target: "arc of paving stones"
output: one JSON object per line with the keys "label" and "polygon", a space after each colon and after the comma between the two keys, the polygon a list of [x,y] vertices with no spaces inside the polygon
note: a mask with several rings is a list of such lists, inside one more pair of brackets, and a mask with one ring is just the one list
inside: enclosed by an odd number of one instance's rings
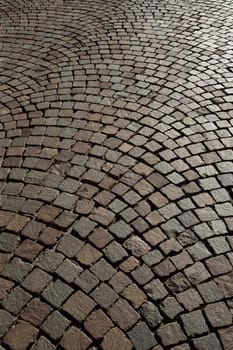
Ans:
{"label": "arc of paving stones", "polygon": [[232,43],[230,30],[232,23],[232,5],[230,1],[168,1],[151,2],[145,1],[87,1],[14,1],[0,1],[1,25],[0,150],[1,162],[0,181],[0,271],[0,321],[1,349],[99,349],[174,350],[231,349],[232,339],[232,162]]}

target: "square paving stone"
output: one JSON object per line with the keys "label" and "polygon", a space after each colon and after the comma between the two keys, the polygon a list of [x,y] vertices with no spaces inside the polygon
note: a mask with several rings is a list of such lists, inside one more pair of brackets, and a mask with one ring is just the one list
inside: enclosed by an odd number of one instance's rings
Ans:
{"label": "square paving stone", "polygon": [[91,297],[102,307],[105,309],[108,309],[119,297],[117,293],[105,283],[101,283],[91,294]]}
{"label": "square paving stone", "polygon": [[49,247],[53,247],[57,242],[60,237],[62,236],[62,232],[51,227],[46,227],[46,229],[41,233],[39,237],[39,241],[44,245]]}
{"label": "square paving stone", "polygon": [[222,347],[219,340],[216,335],[212,333],[212,334],[207,335],[200,338],[197,338],[193,340],[193,344],[194,344],[196,350],[222,350]]}
{"label": "square paving stone", "polygon": [[50,306],[45,303],[44,303],[40,301],[42,300],[34,298],[36,299],[31,300],[24,309],[21,314],[21,318],[37,327],[41,325],[41,324],[52,310]]}
{"label": "square paving stone", "polygon": [[77,278],[79,274],[83,271],[82,267],[68,259],[67,259],[63,261],[63,262],[58,268],[55,272],[56,272],[56,274],[68,283],[70,283],[74,282],[75,278]]}
{"label": "square paving stone", "polygon": [[116,236],[121,239],[121,238],[123,239],[129,236],[133,231],[133,229],[126,223],[122,220],[118,220],[120,221],[117,221],[109,227],[110,232],[111,232]]}
{"label": "square paving stone", "polygon": [[165,283],[166,287],[168,288],[170,292],[175,293],[182,292],[190,287],[191,285],[187,278],[185,277],[183,273],[179,272],[178,273],[168,279],[167,280]]}
{"label": "square paving stone", "polygon": [[42,269],[48,272],[54,272],[63,261],[65,257],[60,253],[56,252],[52,250],[46,250],[40,253],[40,254],[35,261],[35,265],[39,266]]}
{"label": "square paving stone", "polygon": [[185,269],[184,272],[187,277],[191,283],[196,284],[198,284],[210,278],[210,275],[208,271],[201,262],[198,262]]}
{"label": "square paving stone", "polygon": [[114,241],[113,241],[106,247],[103,250],[106,257],[113,263],[115,263],[119,262],[129,255],[128,254],[126,251],[118,242]]}
{"label": "square paving stone", "polygon": [[52,278],[52,276],[51,276],[42,270],[38,268],[35,268],[24,280],[22,283],[22,286],[29,291],[33,293],[39,293],[51,282]]}
{"label": "square paving stone", "polygon": [[149,266],[152,266],[157,264],[164,258],[160,251],[158,249],[154,249],[156,250],[151,251],[143,256],[142,258],[145,263]]}
{"label": "square paving stone", "polygon": [[219,302],[211,304],[210,304],[205,307],[204,311],[209,322],[212,326],[213,327],[217,328],[227,326],[232,324],[232,315],[229,309],[225,303],[223,302]]}
{"label": "square paving stone", "polygon": [[193,311],[187,314],[181,315],[181,319],[183,323],[184,328],[187,335],[192,337],[196,336],[201,335],[208,332],[209,330],[207,324],[203,315],[201,311],[199,310],[195,311]]}
{"label": "square paving stone", "polygon": [[29,273],[32,268],[31,264],[25,262],[19,258],[15,257],[8,264],[2,272],[2,276],[3,276],[9,279],[17,282],[21,282],[24,277]]}
{"label": "square paving stone", "polygon": [[186,340],[186,337],[182,330],[180,326],[177,322],[172,322],[174,323],[169,323],[160,327],[157,332],[156,332],[159,337],[161,340],[163,345],[165,346],[174,345],[183,341]]}
{"label": "square paving stone", "polygon": [[148,302],[143,304],[141,310],[142,314],[145,318],[150,327],[154,328],[158,326],[162,321],[163,320],[163,316],[160,313],[158,308],[152,302],[148,301]]}
{"label": "square paving stone", "polygon": [[129,250],[130,250],[133,256],[139,257],[145,254],[151,249],[149,245],[139,237],[135,235],[132,235],[131,237],[127,239],[124,243],[124,247]]}
{"label": "square paving stone", "polygon": [[216,254],[220,254],[225,253],[231,250],[231,249],[225,237],[216,237],[208,239],[208,242],[209,244]]}
{"label": "square paving stone", "polygon": [[167,297],[165,300],[160,303],[160,308],[163,313],[164,314],[172,320],[179,314],[183,312],[184,310],[183,308],[174,297]]}
{"label": "square paving stone", "polygon": [[144,288],[144,289],[146,293],[152,300],[156,302],[165,298],[168,294],[168,292],[163,284],[159,279],[156,279],[151,282],[145,285]]}
{"label": "square paving stone", "polygon": [[129,333],[128,331],[128,335],[136,350],[146,350],[150,349],[153,346],[157,344],[153,334],[148,327],[145,322],[139,322]]}
{"label": "square paving stone", "polygon": [[98,248],[103,248],[109,243],[113,240],[113,237],[104,229],[100,227],[99,227],[88,237],[89,241],[93,244]]}
{"label": "square paving stone", "polygon": [[32,297],[32,296],[21,288],[19,287],[15,287],[17,288],[12,289],[10,293],[7,297],[2,303],[3,307],[8,311],[15,315],[17,315],[21,310],[27,303]]}
{"label": "square paving stone", "polygon": [[130,305],[127,301],[123,299],[119,299],[108,311],[108,314],[113,321],[123,330],[125,331],[129,329],[139,320],[140,316]]}
{"label": "square paving stone", "polygon": [[3,342],[9,346],[11,350],[23,350],[27,348],[34,340],[38,332],[38,329],[26,322],[22,321],[18,321],[14,326],[10,328],[10,329],[3,339]]}
{"label": "square paving stone", "polygon": [[30,349],[31,350],[55,350],[55,346],[48,340],[44,337],[42,335],[36,343],[34,343]]}
{"label": "square paving stone", "polygon": [[140,266],[132,272],[132,276],[136,281],[138,284],[143,285],[150,281],[154,276],[154,275],[149,267],[145,264],[144,264]]}
{"label": "square paving stone", "polygon": [[147,297],[146,294],[135,284],[133,283],[126,287],[122,293],[122,296],[126,298],[133,306],[136,309],[138,309],[143,303],[147,301]]}
{"label": "square paving stone", "polygon": [[102,257],[102,253],[90,244],[88,243],[87,242],[81,250],[80,250],[76,256],[76,258],[82,265],[86,266],[90,266],[92,265],[98,260]]}
{"label": "square paving stone", "polygon": [[90,338],[84,333],[79,329],[73,326],[72,325],[66,333],[65,333],[60,342],[60,345],[66,350],[85,350],[89,347],[92,342]]}
{"label": "square paving stone", "polygon": [[228,272],[232,271],[232,266],[229,261],[224,255],[220,255],[220,256],[213,257],[207,260],[206,261],[206,265],[210,272],[213,276],[216,276],[228,273]]}
{"label": "square paving stone", "polygon": [[111,279],[109,282],[109,283],[117,293],[119,293],[121,292],[132,282],[130,278],[125,274],[121,271],[118,271]]}
{"label": "square paving stone", "polygon": [[103,259],[101,259],[94,265],[90,268],[91,272],[92,272],[102,281],[106,281],[110,279],[116,272],[116,270],[108,263]]}
{"label": "square paving stone", "polygon": [[223,299],[223,295],[218,287],[218,285],[213,281],[209,281],[198,285],[197,288],[201,296],[207,304],[208,303],[215,302],[219,300]]}
{"label": "square paving stone", "polygon": [[73,291],[73,290],[71,287],[64,283],[60,280],[56,280],[56,281],[51,283],[43,292],[42,295],[44,299],[55,307],[60,307],[64,301],[68,298]]}
{"label": "square paving stone", "polygon": [[96,310],[98,311],[94,311],[91,315],[90,314],[84,323],[85,328],[91,335],[93,337],[96,339],[102,338],[104,335],[113,325],[112,321],[107,316],[102,310]]}
{"label": "square paving stone", "polygon": [[192,246],[187,249],[189,253],[192,257],[193,259],[197,261],[202,260],[207,258],[212,255],[211,254],[209,250],[207,249],[206,245],[202,242],[197,242]]}
{"label": "square paving stone", "polygon": [[115,350],[123,349],[126,350],[132,350],[133,346],[132,344],[122,331],[118,328],[114,327],[116,328],[113,328],[105,335],[102,343],[101,344],[103,350],[110,350],[108,349]]}
{"label": "square paving stone", "polygon": [[46,205],[42,207],[41,207],[37,215],[37,218],[42,221],[47,223],[52,222],[54,221],[57,216],[61,213],[61,209],[52,206]]}
{"label": "square paving stone", "polygon": [[203,301],[201,297],[197,291],[195,289],[191,288],[189,289],[176,295],[177,299],[182,305],[186,310],[191,311],[199,307],[203,304]]}
{"label": "square paving stone", "polygon": [[74,224],[73,229],[74,233],[76,236],[76,232],[79,237],[84,238],[88,237],[88,236],[94,229],[97,225],[96,223],[91,220],[85,217],[82,217]]}
{"label": "square paving stone", "polygon": [[70,321],[63,316],[59,311],[53,311],[55,312],[51,313],[42,325],[42,330],[49,335],[52,339],[56,340],[60,338],[62,336],[69,325],[70,323]]}
{"label": "square paving stone", "polygon": [[71,210],[74,206],[77,199],[78,198],[74,195],[69,193],[63,192],[55,199],[54,204],[58,206],[59,207],[66,209],[70,209]]}
{"label": "square paving stone", "polygon": [[78,276],[75,280],[75,284],[79,287],[86,293],[88,293],[93,289],[99,284],[99,280],[91,271],[87,270],[86,270]]}
{"label": "square paving stone", "polygon": [[86,317],[94,308],[96,304],[92,299],[81,291],[79,291],[75,293],[64,303],[63,308],[63,310],[67,312],[70,316],[80,322],[82,322]]}
{"label": "square paving stone", "polygon": [[100,208],[94,208],[91,213],[90,218],[91,219],[104,226],[108,226],[114,219],[115,218],[115,214],[113,212],[102,207],[98,207]]}
{"label": "square paving stone", "polygon": [[172,273],[176,271],[176,268],[169,258],[167,258],[160,263],[153,267],[153,271],[155,274],[156,275],[160,276],[161,278],[167,276],[171,275]]}

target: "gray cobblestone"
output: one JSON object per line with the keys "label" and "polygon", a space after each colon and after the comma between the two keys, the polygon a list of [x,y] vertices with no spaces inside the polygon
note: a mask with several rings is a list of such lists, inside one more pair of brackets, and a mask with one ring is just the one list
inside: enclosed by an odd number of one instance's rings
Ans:
{"label": "gray cobblestone", "polygon": [[205,333],[209,330],[205,320],[201,312],[202,311],[197,310],[187,314],[182,315],[181,317],[185,330],[186,334],[189,336],[196,336],[201,335]]}

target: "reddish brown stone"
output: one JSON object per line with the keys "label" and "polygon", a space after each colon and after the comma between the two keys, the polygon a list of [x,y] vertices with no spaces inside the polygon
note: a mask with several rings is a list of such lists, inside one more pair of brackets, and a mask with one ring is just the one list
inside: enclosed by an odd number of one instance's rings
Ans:
{"label": "reddish brown stone", "polygon": [[52,310],[52,308],[46,304],[42,302],[38,299],[34,299],[26,306],[21,315],[21,318],[27,321],[35,326],[39,326],[44,320]]}
{"label": "reddish brown stone", "polygon": [[123,262],[120,266],[121,270],[125,272],[126,273],[130,272],[136,268],[139,264],[138,258],[137,260],[135,257],[131,256]]}
{"label": "reddish brown stone", "polygon": [[75,327],[71,326],[69,330],[66,332],[61,341],[60,344],[65,350],[85,350],[88,348],[91,343],[91,341],[88,336],[83,333],[82,331]]}
{"label": "reddish brown stone", "polygon": [[110,309],[108,312],[109,316],[111,317],[113,321],[117,323],[117,325],[125,331],[132,327],[139,319],[140,317],[138,313],[133,309],[127,301],[123,299],[119,299]]}
{"label": "reddish brown stone", "polygon": [[91,311],[92,311],[96,304],[92,299],[82,292],[80,291],[79,291],[74,294],[67,300],[63,306],[63,309],[80,322],[82,322]]}
{"label": "reddish brown stone", "polygon": [[164,222],[164,218],[160,215],[158,211],[154,211],[152,212],[146,216],[146,220],[153,226],[156,226],[161,223]]}
{"label": "reddish brown stone", "polygon": [[18,233],[21,232],[24,227],[30,220],[29,218],[21,215],[16,214],[7,226],[7,229]]}
{"label": "reddish brown stone", "polygon": [[103,336],[113,325],[112,321],[110,320],[102,310],[97,310],[99,311],[94,311],[86,320],[84,324],[84,326],[89,333],[96,339],[103,337]]}
{"label": "reddish brown stone", "polygon": [[103,349],[104,350],[124,350],[130,350],[133,348],[132,344],[129,340],[120,329],[116,328],[113,328],[106,334],[101,345]]}
{"label": "reddish brown stone", "polygon": [[46,245],[51,246],[55,244],[62,235],[62,232],[59,231],[51,227],[47,227],[42,233],[39,237],[40,242],[41,242]]}
{"label": "reddish brown stone", "polygon": [[92,197],[98,192],[98,188],[92,185],[88,184],[83,184],[79,189],[77,193],[80,197],[88,199],[94,198]]}
{"label": "reddish brown stone", "polygon": [[115,198],[115,195],[108,191],[104,190],[105,191],[100,192],[95,198],[96,201],[101,205],[105,207]]}
{"label": "reddish brown stone", "polygon": [[89,236],[89,240],[98,248],[102,248],[106,246],[113,238],[107,231],[100,227],[99,227]]}
{"label": "reddish brown stone", "polygon": [[78,253],[76,257],[79,262],[87,266],[89,266],[101,258],[102,254],[101,252],[100,252],[95,248],[91,245],[87,243]]}
{"label": "reddish brown stone", "polygon": [[116,292],[119,293],[123,291],[130,283],[132,283],[131,279],[125,274],[123,272],[119,271],[111,278],[110,282],[109,282]]}
{"label": "reddish brown stone", "polygon": [[26,350],[30,344],[34,341],[38,331],[35,327],[26,322],[22,321],[18,321],[18,323],[14,326],[10,328],[10,329],[3,339],[3,342],[9,346],[12,350]]}
{"label": "reddish brown stone", "polygon": [[90,150],[91,146],[89,143],[79,142],[78,142],[73,146],[72,150],[77,153],[80,154],[85,154]]}
{"label": "reddish brown stone", "polygon": [[122,293],[122,294],[133,306],[133,307],[137,309],[139,307],[145,302],[146,302],[147,298],[144,292],[135,284],[130,284]]}
{"label": "reddish brown stone", "polygon": [[78,200],[76,206],[75,211],[79,214],[87,215],[91,213],[93,209],[94,205],[94,202],[90,200],[84,199],[80,199],[82,200]]}
{"label": "reddish brown stone", "polygon": [[55,224],[60,227],[63,228],[67,228],[76,220],[77,216],[69,212],[63,211],[55,221]]}
{"label": "reddish brown stone", "polygon": [[58,215],[59,215],[62,210],[56,207],[50,206],[51,205],[46,205],[42,207],[41,207],[37,215],[37,218],[45,222],[53,222]]}
{"label": "reddish brown stone", "polygon": [[0,211],[0,227],[3,227],[7,225],[11,220],[15,214],[11,212],[7,211]]}
{"label": "reddish brown stone", "polygon": [[33,261],[39,253],[43,248],[41,245],[35,242],[28,239],[26,239],[20,244],[16,250],[15,254],[30,261]]}
{"label": "reddish brown stone", "polygon": [[157,227],[151,230],[150,230],[144,234],[143,233],[143,238],[150,244],[153,246],[155,246],[157,245],[166,239],[167,239],[166,235]]}

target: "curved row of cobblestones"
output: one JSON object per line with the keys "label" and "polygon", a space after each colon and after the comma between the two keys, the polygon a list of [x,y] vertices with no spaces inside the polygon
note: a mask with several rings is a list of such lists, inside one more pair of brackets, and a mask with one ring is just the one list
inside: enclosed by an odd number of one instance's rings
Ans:
{"label": "curved row of cobblestones", "polygon": [[232,174],[233,92],[232,37],[233,7],[231,1],[141,1],[64,0],[44,1],[0,1],[1,50],[0,63],[0,301],[0,349],[128,350],[232,350],[233,245]]}

